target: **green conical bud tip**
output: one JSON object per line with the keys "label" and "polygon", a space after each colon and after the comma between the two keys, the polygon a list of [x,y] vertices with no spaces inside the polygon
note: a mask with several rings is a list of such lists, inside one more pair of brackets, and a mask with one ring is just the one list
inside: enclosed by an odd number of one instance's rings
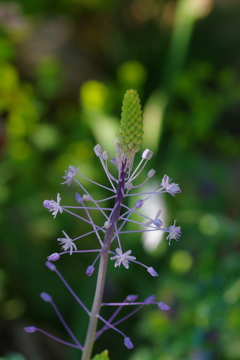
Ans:
{"label": "green conical bud tip", "polygon": [[117,137],[117,144],[121,150],[122,154],[128,159],[134,157],[135,153],[140,150],[140,145],[142,141],[143,131],[142,129],[143,125],[142,113],[140,101],[137,91],[130,89],[132,90],[127,90],[124,96],[122,109],[121,120]]}

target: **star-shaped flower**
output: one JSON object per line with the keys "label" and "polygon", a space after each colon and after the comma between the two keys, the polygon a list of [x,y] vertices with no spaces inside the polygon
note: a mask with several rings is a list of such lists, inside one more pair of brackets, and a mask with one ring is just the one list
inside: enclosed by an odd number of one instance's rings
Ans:
{"label": "star-shaped flower", "polygon": [[178,241],[178,239],[181,235],[181,227],[179,227],[175,226],[176,220],[174,221],[174,225],[170,226],[168,230],[169,232],[169,234],[166,239],[169,240],[169,245],[171,245],[171,240],[174,239],[177,241]]}
{"label": "star-shaped flower", "polygon": [[151,220],[147,222],[146,221],[146,225],[151,225],[151,224],[155,225],[156,228],[161,228],[162,224],[162,222],[159,218],[159,217],[161,213],[161,208],[157,213],[155,217],[156,218]]}
{"label": "star-shaped flower", "polygon": [[53,217],[55,218],[58,212],[62,213],[63,211],[62,207],[60,205],[61,197],[60,199],[60,195],[58,192],[57,197],[57,202],[53,200],[46,200],[43,202],[43,206],[47,208],[51,212],[52,212]]}
{"label": "star-shaped flower", "polygon": [[70,185],[72,181],[74,176],[75,176],[79,169],[79,168],[80,167],[76,168],[75,167],[71,165],[67,168],[69,169],[65,171],[65,175],[63,177],[66,181],[60,184],[67,184],[68,186]]}
{"label": "star-shaped flower", "polygon": [[66,251],[69,249],[70,249],[70,255],[72,255],[73,248],[75,250],[77,250],[77,248],[75,244],[69,236],[63,231],[62,231],[65,236],[65,238],[58,238],[57,241],[59,241],[62,246],[63,244],[62,248],[65,252]]}
{"label": "star-shaped flower", "polygon": [[118,255],[115,256],[110,258],[112,260],[116,260],[114,267],[115,265],[115,267],[119,266],[120,268],[121,262],[125,268],[128,269],[129,267],[129,261],[137,260],[136,259],[136,257],[130,255],[132,251],[130,250],[124,253],[122,253],[122,251],[119,247],[118,249],[117,247],[116,252]]}
{"label": "star-shaped flower", "polygon": [[170,183],[171,181],[171,179],[166,175],[165,174],[162,180],[161,186],[170,194],[173,196],[176,196],[174,195],[181,192],[179,185],[175,183]]}

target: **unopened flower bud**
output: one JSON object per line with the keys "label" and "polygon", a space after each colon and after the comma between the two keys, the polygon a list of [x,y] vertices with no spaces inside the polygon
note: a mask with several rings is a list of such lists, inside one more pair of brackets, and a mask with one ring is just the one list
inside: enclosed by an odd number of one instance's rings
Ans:
{"label": "unopened flower bud", "polygon": [[89,265],[86,271],[86,274],[89,276],[91,276],[93,273],[95,269],[94,266],[90,265],[90,267]]}
{"label": "unopened flower bud", "polygon": [[91,196],[86,194],[83,195],[83,200],[86,201],[92,201],[93,200]]}
{"label": "unopened flower bud", "polygon": [[36,327],[32,326],[27,326],[29,327],[24,327],[23,330],[28,333],[32,333],[36,331]]}
{"label": "unopened flower bud", "polygon": [[132,182],[128,182],[125,184],[125,188],[129,191],[133,188],[133,186]]}
{"label": "unopened flower bud", "polygon": [[144,300],[144,303],[149,304],[150,304],[155,301],[156,297],[153,295],[150,296]]}
{"label": "unopened flower bud", "polygon": [[130,302],[134,302],[138,297],[138,295],[128,295],[126,299],[126,301]]}
{"label": "unopened flower bud", "polygon": [[94,151],[97,157],[101,157],[102,153],[102,149],[100,145],[98,144],[94,147]]}
{"label": "unopened flower bud", "polygon": [[55,261],[59,260],[60,256],[58,253],[55,253],[51,254],[51,255],[47,257],[48,261]]}
{"label": "unopened flower bud", "polygon": [[135,208],[137,209],[141,208],[144,202],[144,200],[138,200],[134,205]]}
{"label": "unopened flower bud", "polygon": [[158,303],[158,306],[160,310],[165,311],[169,311],[170,309],[170,307],[164,303],[163,302],[159,302],[161,303]]}
{"label": "unopened flower bud", "polygon": [[56,270],[56,266],[50,262],[48,260],[45,264],[50,270],[55,271]]}
{"label": "unopened flower bud", "polygon": [[134,347],[129,337],[125,337],[124,339],[124,343],[125,345],[128,349],[132,349]]}
{"label": "unopened flower bud", "polygon": [[43,291],[40,295],[41,298],[46,302],[51,302],[52,301],[52,297],[48,294],[44,292]]}
{"label": "unopened flower bud", "polygon": [[147,271],[151,274],[149,275],[153,275],[151,276],[157,277],[158,275],[158,274],[152,267],[148,267]]}
{"label": "unopened flower bud", "polygon": [[108,152],[106,151],[104,151],[102,155],[103,160],[106,160],[104,161],[108,160],[109,156]]}
{"label": "unopened flower bud", "polygon": [[150,178],[152,178],[155,174],[157,172],[153,169],[152,169],[148,172],[147,177]]}
{"label": "unopened flower bud", "polygon": [[109,220],[104,223],[104,228],[107,229],[112,225],[112,224]]}
{"label": "unopened flower bud", "polygon": [[75,196],[76,201],[80,204],[84,203],[83,202],[83,198],[80,194],[76,193]]}
{"label": "unopened flower bud", "polygon": [[153,152],[148,149],[147,149],[143,152],[142,157],[142,159],[150,160],[152,158],[153,154]]}

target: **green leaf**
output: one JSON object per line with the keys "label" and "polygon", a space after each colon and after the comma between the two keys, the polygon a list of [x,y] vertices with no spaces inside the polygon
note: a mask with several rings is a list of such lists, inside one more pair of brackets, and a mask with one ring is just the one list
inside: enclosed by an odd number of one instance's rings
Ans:
{"label": "green leaf", "polygon": [[108,350],[104,350],[101,354],[96,355],[92,360],[109,360],[108,354]]}

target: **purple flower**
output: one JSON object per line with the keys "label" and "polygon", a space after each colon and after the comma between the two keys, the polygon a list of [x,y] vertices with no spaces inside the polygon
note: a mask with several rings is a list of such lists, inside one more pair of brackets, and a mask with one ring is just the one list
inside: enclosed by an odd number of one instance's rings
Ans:
{"label": "purple flower", "polygon": [[61,214],[63,211],[62,207],[60,205],[61,197],[60,199],[60,195],[58,192],[57,197],[57,202],[56,202],[53,200],[46,200],[43,202],[43,206],[48,209],[49,209],[50,213],[51,211],[54,219],[59,211]]}
{"label": "purple flower", "polygon": [[66,251],[69,249],[70,249],[70,255],[72,255],[73,249],[76,250],[77,250],[77,248],[75,244],[69,236],[63,231],[62,231],[65,236],[65,238],[58,238],[57,241],[59,241],[62,246],[63,244],[62,248],[65,252]]}
{"label": "purple flower", "polygon": [[176,196],[174,195],[181,192],[180,188],[178,184],[174,183],[171,184],[171,179],[166,175],[165,174],[162,180],[161,186],[170,194],[173,196]]}
{"label": "purple flower", "polygon": [[80,167],[76,168],[73,166],[71,165],[69,166],[67,171],[65,171],[65,175],[63,177],[66,181],[60,184],[67,184],[69,186],[71,183],[74,177],[78,171]]}
{"label": "purple flower", "polygon": [[112,260],[116,260],[114,267],[115,265],[115,267],[119,266],[120,268],[121,262],[127,270],[129,267],[129,261],[137,260],[136,259],[136,257],[130,256],[130,255],[132,251],[130,250],[124,253],[121,252],[123,251],[119,248],[117,248],[116,251],[118,255],[115,256],[110,258]]}
{"label": "purple flower", "polygon": [[181,227],[179,227],[175,226],[175,224],[177,220],[175,220],[174,223],[174,225],[170,226],[168,230],[169,232],[169,234],[166,239],[169,240],[169,245],[171,245],[171,240],[174,239],[177,241],[181,234]]}
{"label": "purple flower", "polygon": [[156,228],[161,228],[162,224],[162,222],[159,218],[159,217],[161,213],[161,208],[157,213],[155,217],[155,219],[151,220],[146,223],[146,225],[151,225],[151,224],[155,225]]}

